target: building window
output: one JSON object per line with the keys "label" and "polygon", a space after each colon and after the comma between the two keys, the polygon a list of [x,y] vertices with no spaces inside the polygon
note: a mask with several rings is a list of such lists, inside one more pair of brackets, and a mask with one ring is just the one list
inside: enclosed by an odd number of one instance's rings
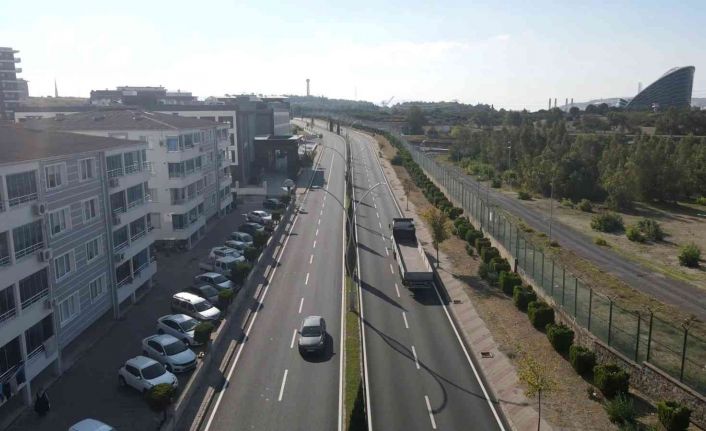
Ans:
{"label": "building window", "polygon": [[61,280],[71,273],[73,265],[73,261],[72,252],[68,252],[54,259],[54,264],[56,280],[59,281]]}
{"label": "building window", "polygon": [[19,336],[18,336],[0,348],[0,377],[11,370],[22,361]]}
{"label": "building window", "polygon": [[14,288],[11,284],[10,286],[0,291],[0,323],[16,315]]}
{"label": "building window", "polygon": [[49,214],[49,221],[50,235],[53,237],[57,236],[67,230],[71,229],[71,222],[70,207],[65,207],[60,209]]}
{"label": "building window", "polygon": [[8,201],[10,208],[26,202],[32,201],[37,199],[37,188],[36,171],[30,171],[21,173],[6,175],[7,195]]}
{"label": "building window", "polygon": [[39,220],[13,229],[13,240],[15,252],[15,258],[18,259],[28,255],[42,248],[44,244],[41,219]]}
{"label": "building window", "polygon": [[72,320],[78,315],[80,311],[79,292],[75,292],[70,296],[59,303],[58,305],[60,321],[60,325],[63,327]]}
{"label": "building window", "polygon": [[95,158],[87,158],[79,160],[79,181],[86,181],[95,178]]}
{"label": "building window", "polygon": [[101,276],[89,282],[89,286],[91,298],[91,301],[94,302],[98,299],[105,295],[107,292],[105,281],[103,274]]}
{"label": "building window", "polygon": [[28,307],[42,298],[48,295],[49,286],[47,274],[47,269],[45,268],[19,281],[19,286],[21,305],[23,309]]}
{"label": "building window", "polygon": [[101,237],[97,237],[89,241],[85,244],[86,250],[86,260],[88,264],[95,259],[103,254],[103,247]]}
{"label": "building window", "polygon": [[167,151],[172,152],[180,151],[179,150],[179,141],[178,137],[167,137],[166,140],[167,147]]}
{"label": "building window", "polygon": [[83,201],[83,217],[84,223],[88,222],[98,217],[99,213],[99,206],[98,199],[99,198],[96,197]]}
{"label": "building window", "polygon": [[59,164],[50,165],[45,167],[46,187],[49,190],[57,188],[62,186],[65,182],[65,178],[66,166],[63,162]]}
{"label": "building window", "polygon": [[28,355],[30,358],[35,351],[41,351],[44,342],[48,339],[53,336],[53,327],[52,316],[49,315],[25,331],[25,337]]}

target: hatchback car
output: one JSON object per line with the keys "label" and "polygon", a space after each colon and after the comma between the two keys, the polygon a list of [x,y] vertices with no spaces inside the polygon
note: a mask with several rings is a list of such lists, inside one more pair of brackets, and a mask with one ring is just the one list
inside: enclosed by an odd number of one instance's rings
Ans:
{"label": "hatchback car", "polygon": [[213,272],[208,272],[196,276],[194,279],[195,284],[199,285],[202,284],[207,284],[212,286],[220,290],[229,289],[233,289],[236,287],[234,283],[226,277],[221,274]]}
{"label": "hatchback car", "polygon": [[188,371],[196,367],[196,356],[194,352],[183,343],[180,339],[168,334],[157,334],[145,338],[142,342],[143,355],[148,356],[164,365],[169,372],[183,372]]}
{"label": "hatchback car", "polygon": [[299,350],[301,354],[312,353],[322,353],[325,349],[326,340],[327,336],[325,320],[319,316],[309,316],[304,319],[299,333],[298,344]]}
{"label": "hatchback car", "polygon": [[268,225],[272,223],[272,215],[266,211],[258,210],[249,212],[246,216],[247,220],[251,222],[257,223],[263,225]]}
{"label": "hatchback car", "polygon": [[202,285],[194,285],[187,288],[186,291],[194,294],[203,298],[207,300],[213,304],[217,304],[219,300],[219,291],[214,287],[210,285],[204,284]]}
{"label": "hatchback car", "polygon": [[255,235],[256,232],[264,232],[265,230],[264,226],[258,223],[252,222],[247,222],[243,224],[239,227],[240,232],[241,231],[247,233],[251,235]]}
{"label": "hatchback car", "polygon": [[181,340],[185,343],[193,346],[201,344],[194,341],[194,330],[199,322],[195,319],[185,314],[173,314],[160,317],[157,321],[157,334],[169,334]]}
{"label": "hatchback car", "polygon": [[175,375],[168,371],[158,362],[146,356],[137,356],[127,360],[123,366],[118,370],[118,377],[119,383],[123,386],[130,386],[142,393],[145,393],[153,387],[159,384],[170,384],[173,388],[178,388],[178,381]]}
{"label": "hatchback car", "polygon": [[285,207],[286,205],[278,199],[274,198],[269,198],[271,199],[265,199],[262,204],[263,208],[272,210],[281,209]]}
{"label": "hatchback car", "polygon": [[213,247],[209,254],[209,259],[215,259],[223,257],[232,257],[236,259],[236,262],[243,262],[246,260],[239,251],[235,249],[224,246],[217,247]]}

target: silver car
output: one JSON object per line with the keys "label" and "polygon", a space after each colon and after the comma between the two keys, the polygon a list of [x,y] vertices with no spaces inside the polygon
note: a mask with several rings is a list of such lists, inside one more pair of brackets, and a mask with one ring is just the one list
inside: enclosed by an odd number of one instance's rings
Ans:
{"label": "silver car", "polygon": [[194,278],[194,282],[198,285],[203,284],[208,284],[220,290],[229,289],[235,289],[235,284],[230,280],[223,275],[218,273],[212,272],[208,272],[199,275]]}
{"label": "silver car", "polygon": [[145,356],[137,356],[127,360],[123,366],[118,371],[118,378],[121,386],[130,386],[144,394],[154,386],[165,383],[170,385],[175,388],[179,386],[178,381],[175,375],[165,369],[163,365],[152,359]]}
{"label": "silver car", "polygon": [[142,342],[143,355],[147,356],[163,364],[169,372],[183,372],[188,371],[196,367],[196,354],[184,344],[184,342],[169,334],[157,334],[145,338]]}
{"label": "silver car", "polygon": [[257,223],[263,225],[268,225],[272,223],[272,215],[266,211],[260,210],[250,211],[246,216],[248,221]]}
{"label": "silver car", "polygon": [[199,323],[197,320],[185,314],[172,314],[160,317],[157,322],[157,333],[162,334],[166,333],[175,337],[192,346],[199,345],[194,339],[194,329]]}
{"label": "silver car", "polygon": [[304,319],[299,333],[298,344],[299,351],[301,354],[314,353],[323,353],[325,349],[327,336],[325,320],[320,316],[309,316]]}

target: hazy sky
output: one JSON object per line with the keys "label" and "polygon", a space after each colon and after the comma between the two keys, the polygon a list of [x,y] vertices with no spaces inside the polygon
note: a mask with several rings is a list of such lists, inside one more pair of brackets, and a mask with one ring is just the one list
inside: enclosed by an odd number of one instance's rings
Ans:
{"label": "hazy sky", "polygon": [[305,78],[311,78],[312,94],[332,97],[355,98],[377,102],[394,96],[396,100],[457,100],[469,103],[490,103],[497,107],[538,109],[546,106],[548,97],[558,97],[560,105],[568,97],[580,101],[594,98],[635,95],[639,80],[646,86],[672,66],[695,65],[694,97],[706,97],[706,1],[505,1],[472,1],[362,0],[345,2],[217,1],[106,1],[34,1],[16,2],[0,16],[0,45],[20,50],[22,73],[33,96],[52,94],[56,77],[60,95],[88,96],[90,90],[126,85],[162,85],[171,90],[191,91],[200,97],[230,93],[305,94]]}

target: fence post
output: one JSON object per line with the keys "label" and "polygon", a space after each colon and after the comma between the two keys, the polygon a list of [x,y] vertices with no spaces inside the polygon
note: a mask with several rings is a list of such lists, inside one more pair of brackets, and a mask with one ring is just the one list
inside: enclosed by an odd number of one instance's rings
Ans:
{"label": "fence post", "polygon": [[553,300],[554,298],[554,280],[555,264],[554,260],[552,260],[551,281],[550,280],[551,288],[551,294]]}
{"label": "fence post", "polygon": [[516,227],[516,239],[515,237],[516,243],[516,259],[520,260],[519,259],[519,229],[520,228]]}
{"label": "fence post", "polygon": [[[541,275],[540,281],[540,285],[543,291],[544,289],[543,283],[544,279],[544,271],[545,263],[544,254],[542,251],[542,261],[541,272],[540,277]],[[536,255],[536,250],[535,253]]]}
{"label": "fence post", "polygon": [[648,362],[650,361],[651,347],[652,332],[653,326],[653,319],[654,315],[652,311],[650,311],[650,316],[648,332],[647,348],[646,357],[646,361]]}
{"label": "fence post", "polygon": [[612,298],[609,298],[609,312],[608,333],[608,344],[610,347],[611,343],[612,324],[613,306],[613,302]]}
{"label": "fence post", "polygon": [[679,376],[680,382],[683,382],[683,378],[685,361],[687,345],[688,331],[688,327],[684,326],[684,331],[683,345],[681,361],[680,378]]}
{"label": "fence post", "polygon": [[641,327],[641,316],[639,312],[636,312],[638,320],[637,323],[637,332],[635,348],[635,352],[634,359],[636,363],[639,363],[639,346]]}
{"label": "fence post", "polygon": [[[535,260],[536,252],[533,247],[533,252],[532,257],[533,255],[532,266],[532,277],[535,278]],[[527,250],[527,241],[525,238],[525,250]]]}
{"label": "fence post", "polygon": [[590,332],[591,328],[592,306],[593,289],[589,287],[589,302],[588,317],[587,328]]}
{"label": "fence post", "polygon": [[578,280],[579,279],[574,276],[575,281],[574,292],[575,299],[574,302],[574,317],[578,320],[577,310],[578,306]]}
{"label": "fence post", "polygon": [[565,304],[565,276],[566,268],[564,267],[562,267],[562,308]]}

